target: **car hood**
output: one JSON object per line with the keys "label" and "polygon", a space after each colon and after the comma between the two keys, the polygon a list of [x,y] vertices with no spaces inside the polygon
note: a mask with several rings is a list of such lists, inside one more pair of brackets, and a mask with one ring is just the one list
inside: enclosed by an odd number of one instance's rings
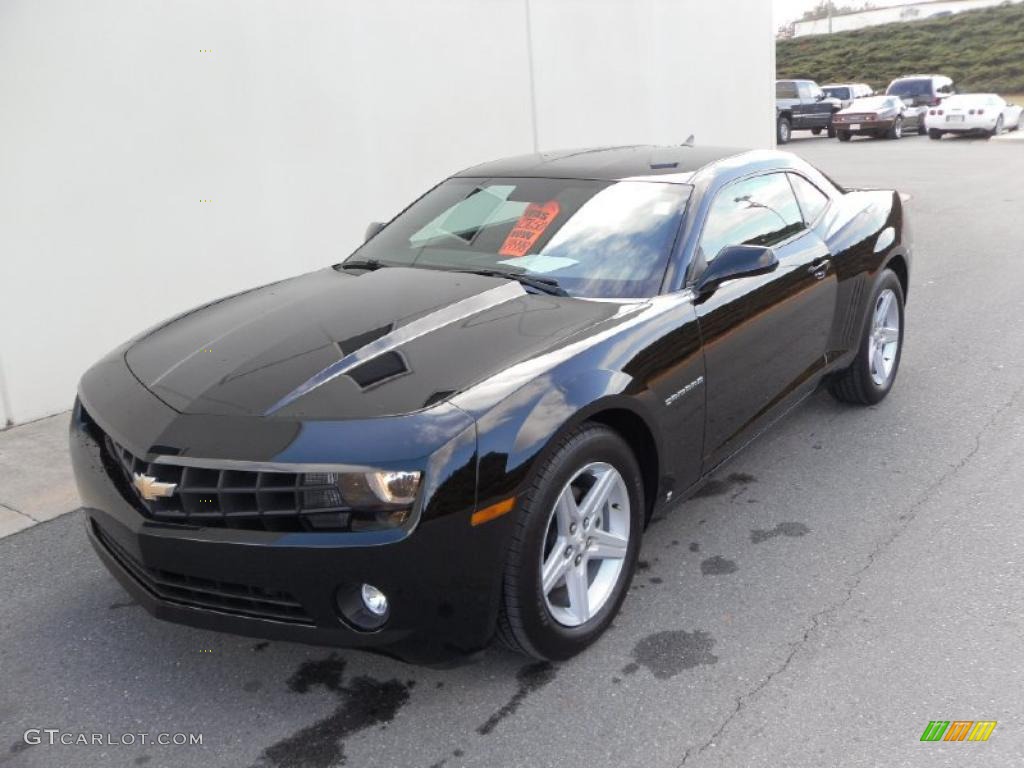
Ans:
{"label": "car hood", "polygon": [[145,334],[126,349],[125,361],[139,381],[170,407],[184,414],[250,415],[299,419],[356,419],[405,414],[427,408],[557,344],[560,340],[612,318],[620,307],[615,303],[527,293],[519,283],[505,279],[431,270],[390,267],[360,274],[326,269],[229,297],[189,312]]}

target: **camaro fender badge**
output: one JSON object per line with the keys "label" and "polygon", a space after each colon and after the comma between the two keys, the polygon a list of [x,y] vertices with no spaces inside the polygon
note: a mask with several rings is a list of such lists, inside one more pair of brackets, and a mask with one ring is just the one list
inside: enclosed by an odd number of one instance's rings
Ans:
{"label": "camaro fender badge", "polygon": [[167,498],[173,496],[177,484],[159,481],[154,477],[137,473],[133,473],[133,484],[136,489],[142,498],[148,501],[153,501],[159,498]]}
{"label": "camaro fender badge", "polygon": [[671,395],[664,401],[666,406],[671,406],[676,401],[698,387],[704,382],[704,376],[702,375],[695,380],[691,382],[681,389]]}

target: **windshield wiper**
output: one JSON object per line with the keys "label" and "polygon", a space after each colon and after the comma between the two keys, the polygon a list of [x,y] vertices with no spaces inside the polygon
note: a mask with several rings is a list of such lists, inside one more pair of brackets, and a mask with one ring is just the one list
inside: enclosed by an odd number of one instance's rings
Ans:
{"label": "windshield wiper", "polygon": [[569,296],[568,292],[558,284],[556,279],[549,277],[543,277],[526,273],[520,273],[497,269],[481,268],[483,269],[459,269],[454,271],[485,276],[506,278],[517,281],[521,284],[547,294],[559,296]]}
{"label": "windshield wiper", "polygon": [[389,266],[375,259],[368,259],[366,260],[348,260],[337,265],[338,268],[345,269],[359,269],[372,271]]}

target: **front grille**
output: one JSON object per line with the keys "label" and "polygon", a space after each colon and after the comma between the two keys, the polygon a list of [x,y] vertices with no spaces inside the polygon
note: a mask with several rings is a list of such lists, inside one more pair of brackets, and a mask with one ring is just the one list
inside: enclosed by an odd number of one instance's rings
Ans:
{"label": "front grille", "polygon": [[261,587],[210,580],[148,567],[142,564],[112,538],[93,520],[92,525],[96,537],[110,555],[145,589],[154,596],[166,602],[189,607],[206,609],[251,618],[269,619],[298,624],[310,625],[314,623],[301,604],[287,592],[267,590]]}
{"label": "front grille", "polygon": [[[313,474],[270,471],[247,471],[192,467],[146,462],[105,434],[100,433],[107,462],[107,472],[122,490],[122,494],[148,518],[164,522],[253,530],[287,531],[340,530],[348,528],[351,522],[351,511],[340,495],[337,484],[325,473]],[[175,485],[169,497],[145,500],[133,484],[137,474]]]}

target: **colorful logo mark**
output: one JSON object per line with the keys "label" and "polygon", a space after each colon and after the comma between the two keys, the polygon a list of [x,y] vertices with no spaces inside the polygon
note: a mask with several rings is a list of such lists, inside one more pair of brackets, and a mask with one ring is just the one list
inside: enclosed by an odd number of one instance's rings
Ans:
{"label": "colorful logo mark", "polygon": [[919,740],[923,741],[987,741],[997,724],[997,721],[930,721]]}

